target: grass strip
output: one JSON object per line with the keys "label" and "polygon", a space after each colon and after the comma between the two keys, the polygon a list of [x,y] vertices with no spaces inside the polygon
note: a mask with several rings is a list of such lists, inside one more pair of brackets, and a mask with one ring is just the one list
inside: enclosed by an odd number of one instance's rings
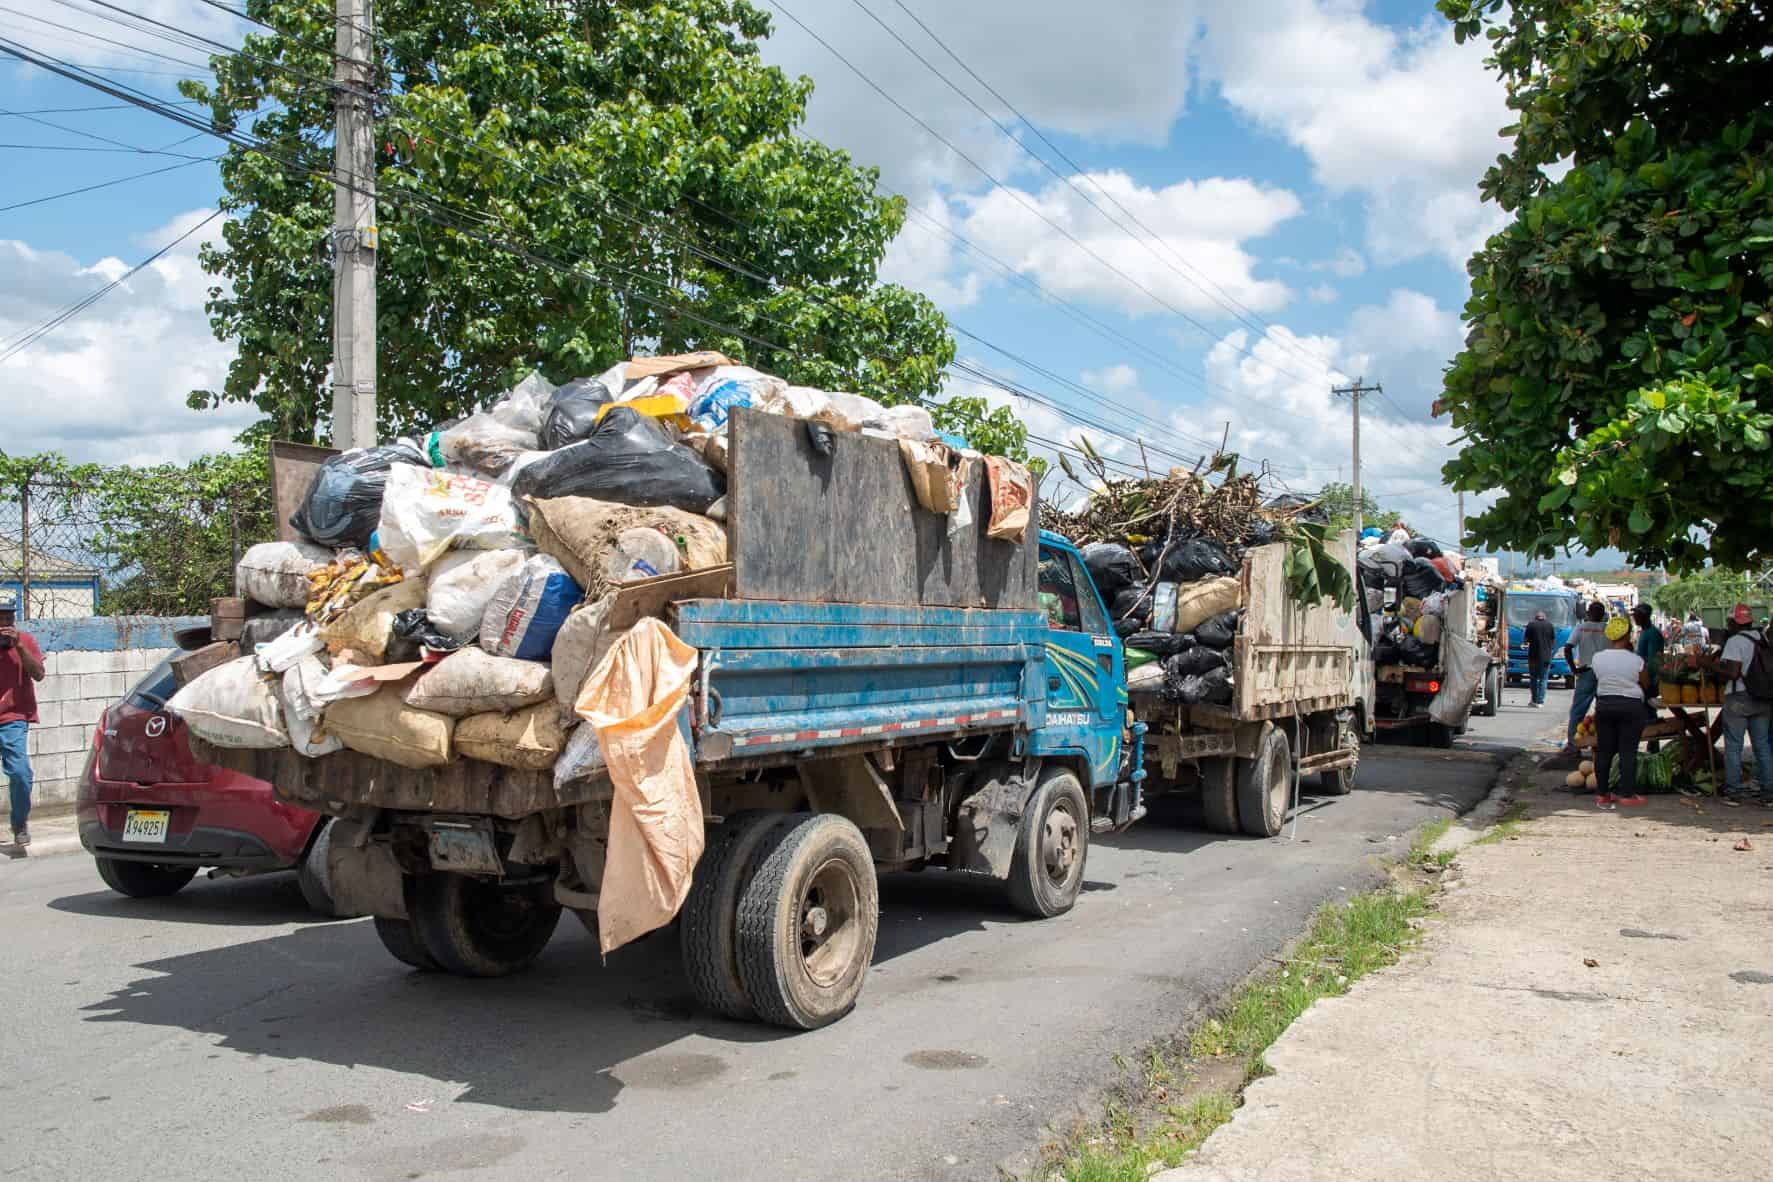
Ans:
{"label": "grass strip", "polygon": [[[1305,937],[1280,966],[1245,983],[1214,1016],[1192,1034],[1185,1054],[1152,1053],[1137,1096],[1111,1106],[1104,1122],[1051,1154],[1046,1177],[1072,1182],[1143,1182],[1151,1165],[1175,1166],[1232,1115],[1244,1084],[1268,1072],[1261,1056],[1281,1033],[1317,999],[1342,995],[1362,976],[1396,961],[1418,936],[1411,922],[1426,913],[1429,891],[1389,885],[1319,908]],[[1437,833],[1425,843],[1417,841],[1425,856]],[[1222,1082],[1195,1087],[1204,1078]]]}

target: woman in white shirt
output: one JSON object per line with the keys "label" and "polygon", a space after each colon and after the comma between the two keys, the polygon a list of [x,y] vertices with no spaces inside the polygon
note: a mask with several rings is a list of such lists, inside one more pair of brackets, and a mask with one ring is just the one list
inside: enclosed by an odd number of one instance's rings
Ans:
{"label": "woman in white shirt", "polygon": [[[1629,620],[1616,616],[1606,623],[1605,635],[1611,646],[1593,655],[1590,666],[1596,677],[1595,725],[1597,742],[1596,754],[1597,806],[1606,809],[1642,806],[1647,801],[1636,792],[1637,748],[1647,719],[1644,692],[1648,676],[1644,661],[1633,650]],[[1616,794],[1608,785],[1616,755],[1619,763],[1619,790]]]}

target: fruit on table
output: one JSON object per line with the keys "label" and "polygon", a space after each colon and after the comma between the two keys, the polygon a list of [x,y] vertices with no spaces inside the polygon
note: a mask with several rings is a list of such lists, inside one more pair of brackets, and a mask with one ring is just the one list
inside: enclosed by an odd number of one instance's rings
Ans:
{"label": "fruit on table", "polygon": [[1586,776],[1594,774],[1596,766],[1593,760],[1585,760],[1580,763],[1579,770],[1582,775]]}
{"label": "fruit on table", "polygon": [[1579,789],[1585,786],[1588,777],[1585,772],[1577,771],[1572,771],[1566,778],[1566,787],[1573,789]]}

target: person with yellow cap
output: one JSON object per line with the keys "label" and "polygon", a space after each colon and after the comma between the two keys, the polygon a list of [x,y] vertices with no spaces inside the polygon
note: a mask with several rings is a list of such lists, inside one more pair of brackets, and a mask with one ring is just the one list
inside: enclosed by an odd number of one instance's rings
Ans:
{"label": "person with yellow cap", "polygon": [[[1610,646],[1591,657],[1590,665],[1596,680],[1595,724],[1597,744],[1596,752],[1597,806],[1606,809],[1643,806],[1645,799],[1636,792],[1637,748],[1647,720],[1644,692],[1648,682],[1647,664],[1633,649],[1630,622],[1621,615],[1607,621],[1603,632]],[[1616,757],[1619,764],[1619,784],[1617,793],[1609,786]]]}

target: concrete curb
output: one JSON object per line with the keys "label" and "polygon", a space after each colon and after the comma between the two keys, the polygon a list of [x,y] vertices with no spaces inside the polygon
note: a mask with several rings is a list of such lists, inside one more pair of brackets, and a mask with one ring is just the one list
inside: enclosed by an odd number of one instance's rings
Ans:
{"label": "concrete curb", "polygon": [[33,835],[31,846],[20,848],[7,841],[0,844],[0,865],[74,853],[84,853],[84,848],[77,833],[57,829]]}

